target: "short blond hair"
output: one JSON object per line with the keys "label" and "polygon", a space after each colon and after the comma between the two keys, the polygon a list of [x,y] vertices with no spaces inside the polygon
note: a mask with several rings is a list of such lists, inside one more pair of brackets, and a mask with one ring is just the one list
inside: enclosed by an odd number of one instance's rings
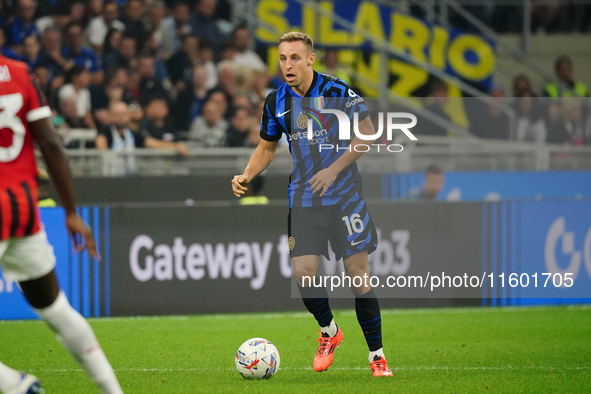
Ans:
{"label": "short blond hair", "polygon": [[296,31],[292,31],[287,33],[286,33],[280,38],[278,43],[280,44],[284,42],[289,42],[302,41],[308,48],[309,52],[313,52],[313,42],[309,35],[305,33]]}

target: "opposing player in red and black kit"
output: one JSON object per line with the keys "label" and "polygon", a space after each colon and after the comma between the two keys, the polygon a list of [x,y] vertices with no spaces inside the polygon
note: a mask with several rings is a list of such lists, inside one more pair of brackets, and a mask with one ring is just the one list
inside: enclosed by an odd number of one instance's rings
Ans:
{"label": "opposing player in red and black kit", "polygon": [[[90,257],[97,258],[96,246],[92,233],[76,213],[68,163],[59,139],[50,121],[51,111],[46,102],[26,64],[0,56],[0,263],[5,279],[18,282],[27,301],[56,334],[60,341],[91,378],[103,393],[121,393],[122,391],[113,371],[90,326],[82,316],[72,308],[58,284],[54,270],[55,257],[40,222],[37,204],[37,186],[35,178],[37,174],[34,151],[36,142],[42,154],[53,180],[66,213],[66,226],[73,239],[78,251],[87,249]],[[36,378],[32,375],[18,372],[0,362],[0,391],[7,393],[43,392]]]}
{"label": "opposing player in red and black kit", "polygon": [[[343,81],[331,76],[315,72],[312,67],[315,59],[312,41],[308,35],[300,32],[291,32],[282,36],[279,42],[279,62],[286,82],[267,96],[261,122],[261,140],[243,173],[232,180],[233,193],[238,197],[243,196],[251,180],[261,173],[272,161],[279,140],[283,133],[287,135],[294,165],[290,179],[289,192],[290,213],[288,226],[291,258],[295,277],[305,306],[316,319],[321,329],[320,344],[313,364],[316,371],[324,371],[332,365],[334,350],[343,340],[343,333],[334,321],[326,289],[304,285],[303,278],[315,277],[320,255],[328,256],[328,242],[338,259],[342,258],[349,277],[363,277],[368,274],[368,255],[377,248],[377,234],[363,197],[361,177],[355,162],[364,149],[355,149],[358,144],[369,143],[375,132],[363,100]],[[392,376],[383,352],[380,307],[374,291],[368,283],[351,289],[355,296],[355,308],[358,322],[363,331],[369,350],[369,360],[373,375],[377,377]],[[333,101],[343,103],[350,120],[357,115],[359,122],[359,131],[367,137],[363,140],[356,136],[351,140],[340,139],[339,126],[334,117],[328,117],[323,126],[304,133],[308,119],[306,101],[318,109]],[[338,146],[339,149],[322,149],[322,146]]]}

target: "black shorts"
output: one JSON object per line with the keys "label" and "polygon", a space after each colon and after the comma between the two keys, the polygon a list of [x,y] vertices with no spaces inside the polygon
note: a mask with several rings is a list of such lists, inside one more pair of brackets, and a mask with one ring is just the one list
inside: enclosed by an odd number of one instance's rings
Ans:
{"label": "black shorts", "polygon": [[375,227],[369,213],[364,199],[359,199],[338,205],[317,207],[297,207],[290,209],[288,220],[289,245],[291,257],[307,255],[312,255],[329,257],[328,243],[329,243],[338,260],[366,251],[371,254],[377,247],[378,238]]}

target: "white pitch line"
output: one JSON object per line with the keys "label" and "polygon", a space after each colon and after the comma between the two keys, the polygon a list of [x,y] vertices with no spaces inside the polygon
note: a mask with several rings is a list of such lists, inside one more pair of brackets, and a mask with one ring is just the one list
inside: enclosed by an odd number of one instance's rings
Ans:
{"label": "white pitch line", "polygon": [[[390,370],[399,371],[442,371],[446,370],[469,371],[489,371],[528,370],[570,371],[579,370],[591,370],[591,366],[569,367],[539,366],[532,366],[514,367],[510,366],[488,367],[487,366],[475,367],[445,366],[419,366],[415,367],[394,367]],[[131,368],[127,369],[115,369],[115,372],[210,372],[231,371],[235,368]],[[78,372],[83,373],[83,369],[38,369],[29,371],[35,373],[67,373]],[[338,367],[332,366],[330,370],[369,370],[369,367]],[[288,367],[281,367],[280,370],[290,370],[297,371],[312,370],[312,367]]]}

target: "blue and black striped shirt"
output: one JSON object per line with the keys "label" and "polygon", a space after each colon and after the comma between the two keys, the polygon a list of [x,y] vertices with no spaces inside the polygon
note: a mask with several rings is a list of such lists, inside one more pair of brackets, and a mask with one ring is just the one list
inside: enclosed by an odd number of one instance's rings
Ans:
{"label": "blue and black striped shirt", "polygon": [[[278,141],[284,132],[287,135],[294,165],[290,178],[289,193],[290,208],[297,207],[305,207],[328,206],[346,203],[351,199],[360,197],[362,180],[355,162],[338,175],[334,183],[327,190],[323,197],[312,193],[309,182],[313,176],[321,170],[327,168],[343,154],[350,143],[350,139],[339,140],[339,125],[336,114],[320,113],[320,109],[339,109],[347,114],[352,126],[353,114],[357,112],[359,122],[369,115],[363,100],[343,81],[331,76],[315,72],[312,83],[304,97],[299,96],[285,83],[267,96],[261,120],[261,138],[270,141]],[[307,117],[311,121],[314,134],[312,139],[307,139]]]}

